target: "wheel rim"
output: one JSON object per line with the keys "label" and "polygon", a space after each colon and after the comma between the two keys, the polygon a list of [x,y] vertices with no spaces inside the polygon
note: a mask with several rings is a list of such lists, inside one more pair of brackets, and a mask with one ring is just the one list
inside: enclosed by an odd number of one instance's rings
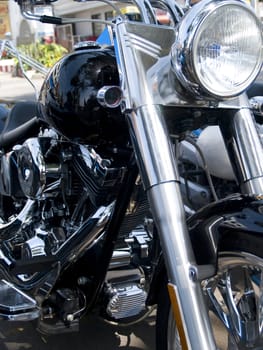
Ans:
{"label": "wheel rim", "polygon": [[[263,348],[263,266],[263,259],[254,255],[242,252],[224,252],[219,254],[218,265],[218,272],[216,276],[202,282],[203,288],[208,302],[213,328],[218,349],[223,350],[243,350],[250,349],[259,350]],[[179,350],[181,349],[179,338],[172,312],[170,312],[167,334],[168,338],[167,342],[168,346],[168,350],[174,349]]]}
{"label": "wheel rim", "polygon": [[204,289],[208,298],[209,308],[222,323],[228,333],[228,341],[227,350],[244,349],[262,349],[262,340],[263,312],[262,308],[263,294],[263,259],[254,255],[243,252],[226,252],[220,254],[218,262],[218,272],[216,276],[204,282]]}

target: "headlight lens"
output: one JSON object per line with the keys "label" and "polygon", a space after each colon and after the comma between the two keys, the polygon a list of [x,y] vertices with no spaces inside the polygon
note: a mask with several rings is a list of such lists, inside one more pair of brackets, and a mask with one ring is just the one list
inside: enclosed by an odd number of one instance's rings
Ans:
{"label": "headlight lens", "polygon": [[172,51],[172,61],[175,72],[183,85],[195,92],[207,94],[217,98],[228,98],[236,96],[245,90],[257,76],[261,68],[262,60],[262,32],[261,24],[251,8],[241,2],[229,1],[214,2],[208,1],[204,1],[192,8],[183,20],[178,30],[175,45]]}

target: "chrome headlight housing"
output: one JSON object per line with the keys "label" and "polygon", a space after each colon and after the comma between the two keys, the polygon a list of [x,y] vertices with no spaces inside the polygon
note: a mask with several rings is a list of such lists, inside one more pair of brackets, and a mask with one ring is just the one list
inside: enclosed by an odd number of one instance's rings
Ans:
{"label": "chrome headlight housing", "polygon": [[171,53],[171,60],[173,72],[177,77],[182,85],[189,91],[198,96],[205,96],[217,99],[227,99],[241,94],[254,80],[260,71],[262,63],[263,54],[262,49],[263,40],[262,35],[262,25],[250,6],[241,1],[229,0],[217,1],[203,0],[194,6],[186,13],[176,31],[176,38]]}

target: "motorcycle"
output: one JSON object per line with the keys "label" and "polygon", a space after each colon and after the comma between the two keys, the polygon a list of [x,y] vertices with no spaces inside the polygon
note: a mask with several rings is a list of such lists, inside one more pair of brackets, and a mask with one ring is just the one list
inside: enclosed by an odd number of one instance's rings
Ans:
{"label": "motorcycle", "polygon": [[[204,0],[198,3],[181,5],[170,0],[148,1],[135,0],[140,13],[139,20],[123,14],[115,3],[108,2],[117,14],[113,21],[104,21],[110,42],[107,46],[94,42],[81,45],[58,61],[46,76],[37,101],[17,103],[9,112],[0,139],[1,154],[0,171],[0,266],[2,278],[0,282],[0,315],[2,320],[17,321],[37,320],[37,329],[44,334],[54,334],[77,330],[82,317],[92,311],[115,323],[129,324],[147,315],[148,310],[157,305],[156,332],[156,349],[206,350],[262,348],[263,196],[263,171],[262,144],[253,111],[259,103],[250,104],[247,92],[260,72],[262,61],[262,26],[251,7],[240,0]],[[18,0],[24,18],[54,24],[75,23],[92,19],[64,18],[36,15],[33,7],[51,2]],[[220,345],[214,330],[215,319],[220,321],[227,334],[226,345]],[[201,173],[189,160],[192,154],[184,140],[197,149],[198,164],[206,171]],[[165,10],[170,19],[169,25],[160,25],[155,9]],[[213,169],[219,170],[222,177],[215,189],[212,177],[218,177]],[[219,142],[210,126],[217,126],[223,139]],[[196,142],[192,130],[203,130]],[[208,157],[217,164],[207,167]],[[199,194],[196,202],[193,194]]]}

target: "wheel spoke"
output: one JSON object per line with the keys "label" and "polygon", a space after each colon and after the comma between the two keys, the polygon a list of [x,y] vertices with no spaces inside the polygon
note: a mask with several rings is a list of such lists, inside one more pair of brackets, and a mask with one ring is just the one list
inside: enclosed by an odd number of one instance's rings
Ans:
{"label": "wheel spoke", "polygon": [[255,349],[262,348],[263,310],[262,304],[263,300],[263,283],[262,274],[263,268],[261,259],[256,263],[254,260],[249,262],[249,257],[240,255],[235,260],[235,256],[226,259],[220,258],[218,274],[204,284],[204,289],[209,301],[209,308],[221,321],[229,333],[231,340],[228,345],[228,349]]}
{"label": "wheel spoke", "polygon": [[226,301],[229,312],[230,326],[230,330],[234,337],[238,343],[244,343],[245,345],[254,344],[258,338],[259,333],[257,311],[255,292],[249,274],[248,269],[244,267],[232,270],[227,274],[226,285]]}
{"label": "wheel spoke", "polygon": [[[218,255],[217,274],[209,279],[202,281],[202,288],[207,299],[207,303],[210,317],[218,350],[263,350],[263,257],[245,251],[246,245],[240,246],[240,251],[229,250],[219,251]],[[164,308],[158,306],[157,328],[160,336],[164,335],[157,348],[159,350],[182,350],[175,322],[169,301],[168,294],[163,290],[161,301]],[[261,245],[257,247],[256,244],[262,244],[251,237],[250,250],[262,253]],[[165,320],[167,332],[164,332],[164,325],[163,320]],[[238,243],[243,240],[238,240]],[[168,311],[170,307],[170,314]]]}

